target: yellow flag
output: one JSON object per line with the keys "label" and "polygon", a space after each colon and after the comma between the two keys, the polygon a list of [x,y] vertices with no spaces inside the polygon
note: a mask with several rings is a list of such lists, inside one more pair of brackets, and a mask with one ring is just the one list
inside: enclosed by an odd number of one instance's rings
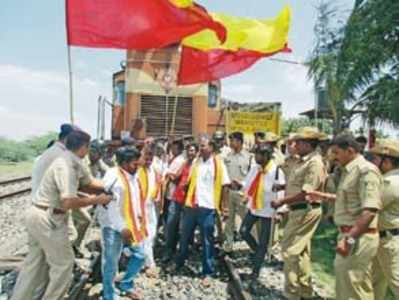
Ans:
{"label": "yellow flag", "polygon": [[214,32],[210,30],[204,30],[200,32],[183,39],[183,45],[189,47],[205,51],[216,49],[220,49],[234,51],[241,49],[256,51],[262,53],[272,53],[280,50],[285,47],[288,41],[288,35],[291,18],[291,12],[290,7],[286,6],[275,19],[269,19],[263,20],[230,16],[224,14],[216,13],[211,14],[214,20],[218,21],[224,25],[227,30],[227,39],[222,45]]}
{"label": "yellow flag", "polygon": [[173,4],[178,7],[181,8],[185,8],[189,7],[193,5],[193,0],[168,0]]}

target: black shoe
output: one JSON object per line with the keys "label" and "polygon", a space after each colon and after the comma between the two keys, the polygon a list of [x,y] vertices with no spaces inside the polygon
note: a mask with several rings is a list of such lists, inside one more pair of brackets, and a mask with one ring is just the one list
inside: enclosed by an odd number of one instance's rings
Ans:
{"label": "black shoe", "polygon": [[73,250],[75,257],[75,258],[80,259],[84,258],[84,256],[82,252],[77,248],[79,247],[73,246]]}
{"label": "black shoe", "polygon": [[250,282],[248,287],[248,291],[249,290],[251,294],[255,294],[257,290],[257,288],[258,282],[257,277],[259,277],[253,274],[251,274],[251,277]]}
{"label": "black shoe", "polygon": [[164,264],[169,263],[172,259],[172,257],[168,255],[164,257],[161,259],[162,264],[163,263]]}

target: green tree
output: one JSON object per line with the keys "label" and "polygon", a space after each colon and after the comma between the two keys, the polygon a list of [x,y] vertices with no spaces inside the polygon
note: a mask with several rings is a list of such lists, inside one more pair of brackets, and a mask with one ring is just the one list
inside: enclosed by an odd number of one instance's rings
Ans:
{"label": "green tree", "polygon": [[24,147],[23,143],[10,140],[4,138],[0,138],[0,161],[9,162],[17,162],[24,161],[29,159],[34,155],[33,150],[28,147]]}
{"label": "green tree", "polygon": [[310,57],[307,62],[308,70],[308,77],[313,80],[315,86],[315,90],[324,89],[326,93],[330,110],[332,114],[334,131],[338,132],[343,128],[348,126],[348,121],[345,112],[345,97],[338,78],[338,59],[339,59],[343,33],[342,22],[338,20],[339,13],[339,9],[330,2],[325,1],[321,1],[317,7],[318,17],[314,28],[315,38],[315,44]]}
{"label": "green tree", "polygon": [[35,136],[28,139],[24,142],[28,148],[30,148],[33,152],[35,156],[40,155],[47,147],[50,141],[58,139],[57,138],[57,133],[53,132],[52,132],[47,133],[47,134],[39,136]]}
{"label": "green tree", "polygon": [[9,162],[17,162],[29,160],[39,155],[46,149],[49,142],[57,138],[57,134],[51,132],[44,135],[38,136],[33,137],[23,141],[16,141],[0,137],[0,161]]}
{"label": "green tree", "polygon": [[334,119],[334,131],[339,131],[350,124],[353,119],[359,116],[363,118],[370,126],[374,126],[376,122],[387,122],[394,125],[399,125],[399,70],[399,0],[357,0],[347,22],[336,21],[338,10],[330,2],[322,1],[318,8],[318,21],[315,27],[316,42],[308,63],[309,69],[309,76],[314,82],[316,87],[324,86],[328,95],[328,99]]}
{"label": "green tree", "polygon": [[[292,118],[284,119],[283,122],[282,131],[282,135],[285,136],[289,135],[291,133],[296,132],[299,128],[307,126],[315,126],[314,122],[311,120],[307,118],[303,117],[298,117],[300,118]],[[328,134],[332,134],[333,130],[331,121],[323,119],[319,119],[318,122],[319,129]]]}
{"label": "green tree", "polygon": [[342,83],[343,89],[352,96],[347,100],[363,111],[362,117],[372,125],[376,122],[387,122],[394,125],[399,125],[399,0],[361,0],[357,1],[346,26],[339,61],[339,79]]}

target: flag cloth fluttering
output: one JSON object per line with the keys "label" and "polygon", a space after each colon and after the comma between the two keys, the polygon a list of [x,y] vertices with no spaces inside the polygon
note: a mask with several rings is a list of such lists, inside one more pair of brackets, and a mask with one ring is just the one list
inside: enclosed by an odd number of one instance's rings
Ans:
{"label": "flag cloth fluttering", "polygon": [[208,30],[204,30],[188,37],[183,40],[183,47],[179,73],[178,83],[184,85],[210,81],[223,78],[240,72],[248,68],[262,58],[270,56],[280,52],[291,52],[287,46],[291,15],[290,7],[285,7],[275,19],[267,20],[260,20],[229,16],[222,14],[211,14],[215,21],[219,21],[227,30],[227,38],[225,42],[220,42],[212,31]]}
{"label": "flag cloth fluttering", "polygon": [[215,33],[218,39],[224,41],[226,37],[226,29],[209,15],[204,8],[196,4],[191,0],[73,0],[66,0],[66,11],[67,41],[68,45],[99,48],[112,48],[141,50],[164,47],[181,42],[183,38],[207,29]]}

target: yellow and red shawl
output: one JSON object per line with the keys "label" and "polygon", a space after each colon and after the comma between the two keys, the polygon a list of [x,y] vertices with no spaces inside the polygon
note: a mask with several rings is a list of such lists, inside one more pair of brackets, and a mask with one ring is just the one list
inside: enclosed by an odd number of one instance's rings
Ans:
{"label": "yellow and red shawl", "polygon": [[159,176],[159,174],[154,171],[155,173],[155,185],[150,186],[148,173],[148,169],[144,167],[141,167],[138,171],[138,176],[140,183],[143,188],[144,195],[145,199],[147,199],[149,195],[151,199],[155,201],[159,199],[161,192],[161,186],[162,188],[161,180],[161,176]]}
{"label": "yellow and red shawl", "polygon": [[262,209],[264,206],[264,195],[265,191],[264,184],[264,177],[271,169],[273,165],[272,161],[268,161],[270,162],[262,169],[261,167],[258,171],[254,179],[251,183],[246,193],[250,200],[250,207],[255,210]]}
{"label": "yellow and red shawl", "polygon": [[133,201],[137,200],[132,198],[136,195],[131,191],[131,187],[129,181],[125,173],[122,169],[119,169],[118,176],[121,180],[124,191],[123,207],[122,209],[125,222],[128,228],[132,232],[133,240],[132,244],[137,244],[143,241],[148,235],[147,227],[146,206],[145,200],[146,200],[143,188],[142,187],[140,181],[138,182],[139,190],[139,198],[141,214],[141,218],[136,218],[137,214],[133,205]]}
{"label": "yellow and red shawl", "polygon": [[[223,175],[222,161],[214,155],[213,159],[214,165],[214,195],[215,207],[218,212],[220,212],[221,208],[222,184]],[[195,193],[198,176],[200,159],[197,159],[192,168],[193,168],[190,176],[188,181],[189,183],[188,191],[187,192],[185,205],[189,207],[195,207],[197,206]]]}

